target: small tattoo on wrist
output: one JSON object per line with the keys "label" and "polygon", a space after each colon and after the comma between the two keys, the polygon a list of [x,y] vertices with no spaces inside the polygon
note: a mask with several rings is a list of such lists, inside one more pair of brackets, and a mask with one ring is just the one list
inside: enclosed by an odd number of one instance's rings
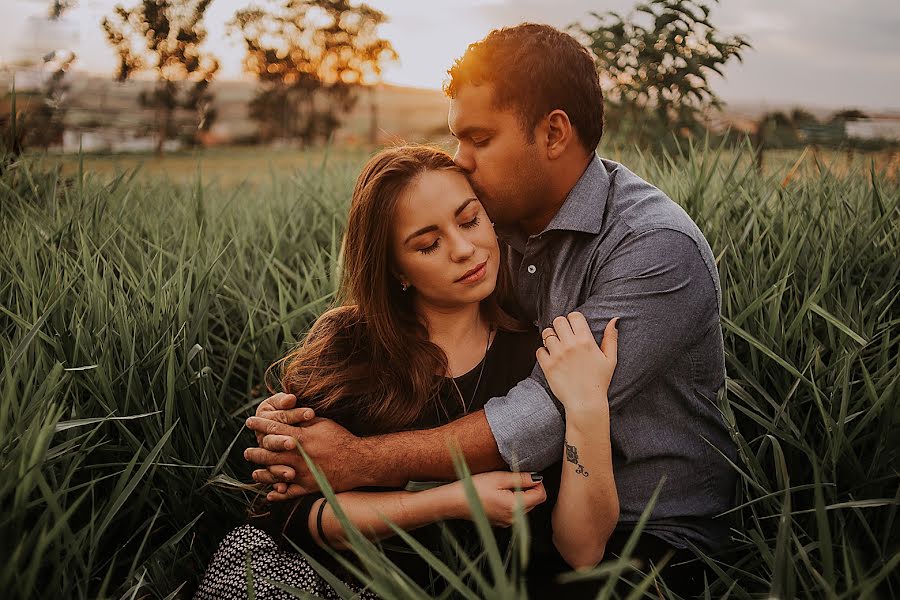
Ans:
{"label": "small tattoo on wrist", "polygon": [[567,461],[576,465],[576,473],[587,477],[590,475],[583,465],[579,463],[578,450],[574,445],[570,445],[565,439],[564,442]]}

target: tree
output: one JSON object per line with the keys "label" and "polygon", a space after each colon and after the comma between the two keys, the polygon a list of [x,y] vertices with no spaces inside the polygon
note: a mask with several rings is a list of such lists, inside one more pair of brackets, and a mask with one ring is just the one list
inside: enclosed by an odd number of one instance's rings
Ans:
{"label": "tree", "polygon": [[[215,117],[209,85],[219,68],[219,63],[213,56],[202,51],[201,47],[207,36],[202,20],[211,0],[143,0],[130,10],[117,5],[112,16],[103,19],[102,24],[108,41],[118,53],[119,63],[116,79],[123,82],[142,70],[155,71],[156,81],[153,91],[139,95],[142,106],[154,109],[157,140],[156,154],[162,154],[165,141],[179,135],[193,143],[197,141],[199,134],[209,129]],[[185,118],[179,118],[180,111],[188,114]]]}
{"label": "tree", "polygon": [[65,127],[65,119],[68,108],[66,100],[71,86],[66,76],[77,57],[75,52],[60,50],[48,54],[43,57],[44,68],[51,70],[41,88],[37,105],[28,114],[28,128],[24,135],[24,146],[29,147],[37,147],[46,148],[54,144],[61,144]]}
{"label": "tree", "polygon": [[848,122],[869,119],[869,115],[858,109],[841,109],[832,114],[829,120],[830,123],[838,123],[842,125],[846,124]]}
{"label": "tree", "polygon": [[78,3],[74,0],[54,0],[50,5],[48,13],[50,19],[58,19],[62,17],[63,13],[70,9],[75,7]]}
{"label": "tree", "polygon": [[[15,157],[26,148],[35,147],[45,148],[62,142],[67,108],[66,99],[71,86],[66,76],[77,57],[73,51],[64,49],[49,50],[45,48],[36,52],[44,56],[31,56],[18,60],[14,65],[14,80],[16,68],[31,71],[40,83],[16,91],[16,98],[10,97],[4,104],[0,121],[0,135],[7,157]],[[64,12],[74,6],[73,0],[57,0],[49,6],[47,16],[38,26],[45,27],[58,23],[62,20]],[[65,41],[53,36],[54,41],[61,46],[65,45]]]}
{"label": "tree", "polygon": [[704,128],[703,111],[710,107],[720,107],[721,102],[709,85],[710,75],[724,76],[722,67],[733,58],[741,60],[743,50],[751,46],[742,36],[722,36],[710,21],[710,8],[706,3],[696,0],[652,0],[648,3],[636,6],[633,12],[624,17],[614,12],[590,13],[597,23],[591,26],[576,24],[572,28],[575,33],[584,37],[594,53],[607,101],[606,111],[608,130],[640,144],[649,145],[672,136],[681,137],[701,132]]}
{"label": "tree", "polygon": [[781,111],[775,111],[764,113],[756,123],[756,128],[753,132],[752,139],[755,151],[756,169],[760,174],[763,170],[765,151],[770,148],[778,148],[795,147],[800,144],[799,134],[797,125],[793,118]]}
{"label": "tree", "polygon": [[353,107],[360,89],[379,80],[383,61],[396,59],[396,53],[389,41],[378,37],[378,27],[386,21],[385,14],[365,4],[356,5],[348,0],[284,0],[261,7],[255,5],[238,11],[229,25],[242,37],[247,50],[244,65],[245,71],[257,78],[261,85],[260,90],[249,106],[250,117],[259,123],[261,140],[268,141],[275,139],[298,140],[304,144],[329,138],[341,123],[341,117]]}

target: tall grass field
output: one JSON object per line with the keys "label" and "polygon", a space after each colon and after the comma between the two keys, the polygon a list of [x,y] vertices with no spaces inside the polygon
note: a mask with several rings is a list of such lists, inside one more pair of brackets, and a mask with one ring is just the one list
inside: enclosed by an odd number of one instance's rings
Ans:
{"label": "tall grass field", "polygon": [[[333,301],[340,243],[351,189],[364,154],[319,151],[289,168],[256,171],[252,183],[219,183],[199,166],[191,183],[133,170],[98,175],[77,167],[64,171],[36,157],[9,163],[0,176],[0,557],[0,595],[5,598],[190,598],[221,537],[244,520],[246,507],[255,494],[241,451],[255,441],[242,424],[265,394],[263,373]],[[757,174],[746,156],[698,148],[677,157],[627,154],[620,159],[683,206],[705,233],[717,257],[721,279],[728,379],[718,401],[740,451],[738,508],[730,514],[735,552],[709,559],[718,577],[709,583],[708,598],[900,598],[900,309],[900,183],[861,163],[839,176],[814,163],[793,179],[783,173]],[[466,578],[451,572],[459,596],[509,598],[521,593],[514,573],[500,573],[489,555],[486,574]],[[649,578],[630,595],[657,598],[666,586]],[[400,581],[387,596],[423,597]],[[375,590],[389,578],[384,570],[370,575]],[[595,574],[616,577],[626,566]]]}

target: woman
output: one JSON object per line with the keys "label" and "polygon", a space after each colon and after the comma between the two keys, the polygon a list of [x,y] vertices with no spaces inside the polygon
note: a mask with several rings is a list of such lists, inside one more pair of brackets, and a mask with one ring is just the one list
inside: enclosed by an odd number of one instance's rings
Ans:
{"label": "woman", "polygon": [[[320,416],[333,419],[360,436],[406,429],[435,427],[482,407],[489,398],[502,395],[531,372],[536,353],[551,386],[567,409],[567,423],[583,465],[578,475],[563,471],[552,518],[554,543],[568,562],[582,566],[600,561],[602,546],[619,517],[610,456],[606,392],[615,362],[613,335],[606,336],[607,353],[601,352],[582,317],[574,313],[544,332],[544,341],[517,322],[504,307],[506,282],[501,253],[492,225],[464,176],[447,153],[426,147],[410,146],[385,150],[368,161],[355,186],[344,242],[340,306],[321,315],[300,347],[279,362],[282,390],[298,395]],[[256,528],[246,526],[227,536],[211,564],[197,597],[223,597],[232,581],[234,594],[246,593],[242,577],[248,548],[253,550],[255,572],[327,597],[337,596],[298,556],[284,551],[293,542],[327,562],[317,544],[343,548],[345,533],[322,495],[312,495],[290,504],[272,503],[254,520]],[[383,517],[433,543],[433,522],[471,518],[461,482],[452,482],[419,492],[358,490],[337,494],[342,510],[364,535],[376,541],[394,534]],[[541,475],[495,472],[475,475],[472,480],[492,524],[505,528],[511,524],[518,495],[527,513],[547,498]],[[431,573],[413,560],[401,568],[425,586]],[[577,504],[590,501],[597,509],[587,520]],[[599,537],[587,545],[581,539],[585,531]],[[274,588],[266,587],[265,597],[278,597]],[[458,524],[458,532],[472,531]]]}

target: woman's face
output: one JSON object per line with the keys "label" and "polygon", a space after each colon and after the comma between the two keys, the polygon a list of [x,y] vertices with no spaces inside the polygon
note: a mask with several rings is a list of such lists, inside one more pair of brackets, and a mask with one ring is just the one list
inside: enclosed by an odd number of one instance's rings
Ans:
{"label": "woman's face", "polygon": [[457,171],[426,171],[415,179],[406,189],[396,208],[394,219],[394,254],[398,278],[413,288],[407,293],[416,293],[419,301],[438,308],[451,308],[481,301],[492,293],[496,285],[500,259],[498,242],[491,223],[465,177]]}

